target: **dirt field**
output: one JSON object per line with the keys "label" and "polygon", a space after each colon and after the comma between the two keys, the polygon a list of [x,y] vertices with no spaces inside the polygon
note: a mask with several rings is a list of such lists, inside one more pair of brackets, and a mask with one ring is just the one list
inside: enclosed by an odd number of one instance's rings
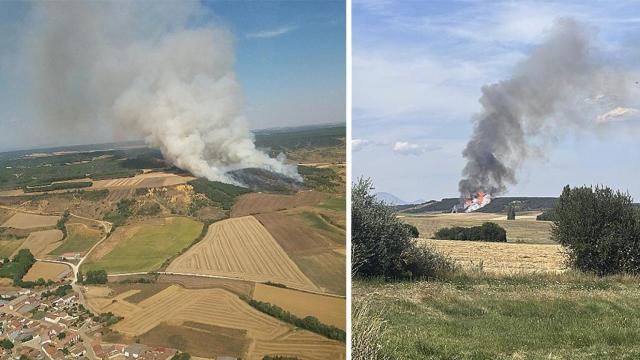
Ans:
{"label": "dirt field", "polygon": [[60,281],[65,276],[73,275],[73,274],[69,266],[62,264],[44,262],[38,261],[31,268],[24,277],[23,280],[28,281],[35,281],[42,277],[45,281],[50,280],[55,282]]}
{"label": "dirt field", "polygon": [[211,225],[205,238],[171,263],[167,268],[167,272],[191,273],[224,276],[260,282],[272,281],[292,287],[313,290],[317,290],[316,286],[304,275],[265,228],[253,216],[248,216],[220,221]]}
{"label": "dirt field", "polygon": [[345,299],[306,293],[289,289],[282,288],[261,284],[256,284],[253,296],[254,299],[270,303],[278,306],[301,318],[308,316],[314,316],[324,323],[345,329],[346,315],[346,303]]}
{"label": "dirt field", "polygon": [[59,218],[58,216],[48,216],[40,215],[18,212],[2,224],[2,227],[8,227],[20,229],[29,229],[55,226]]}
{"label": "dirt field", "polygon": [[[110,290],[106,287],[90,287],[87,296],[90,307],[99,312],[111,312],[126,317],[112,328],[128,337],[159,336],[152,331],[159,326],[199,327],[203,328],[200,324],[226,329],[223,338],[233,332],[242,331],[253,344],[249,345],[248,354],[241,358],[261,359],[266,355],[295,352],[300,359],[315,359],[316,354],[323,354],[322,359],[338,359],[344,351],[344,344],[326,339],[313,333],[294,331],[292,327],[254,309],[234,294],[222,289],[201,289],[197,290],[185,289],[177,285],[172,285],[158,293],[136,304],[124,300],[132,295],[129,291],[114,297],[110,295]],[[238,348],[224,350],[234,352],[244,352],[245,344],[237,341]],[[211,358],[224,354],[218,353],[214,354],[208,353],[206,357]],[[306,353],[311,349],[315,350],[310,357]],[[301,341],[299,334],[304,334],[305,341]],[[220,342],[220,340],[211,339],[211,344]]]}
{"label": "dirt field", "polygon": [[495,222],[507,230],[507,240],[510,242],[519,242],[537,244],[555,244],[551,239],[551,222],[535,220],[535,215],[540,213],[529,213],[522,215],[516,217],[516,220],[506,220],[506,216],[501,214],[481,213],[459,213],[455,214],[438,214],[414,216],[400,216],[401,220],[417,227],[422,238],[431,238],[436,231],[441,228],[455,226],[464,226],[462,227],[476,226],[488,221]]}
{"label": "dirt field", "polygon": [[474,270],[481,270],[486,272],[503,274],[516,273],[547,272],[561,272],[565,270],[564,259],[561,246],[553,244],[522,244],[467,241],[433,240],[420,240],[420,243],[433,247],[438,251],[450,257],[465,269]]}
{"label": "dirt field", "polygon": [[48,230],[32,232],[22,244],[14,252],[12,256],[16,254],[21,249],[28,248],[36,258],[40,258],[46,255],[60,245],[63,234],[60,230],[55,229],[53,230]]}
{"label": "dirt field", "polygon": [[314,191],[301,191],[293,195],[284,195],[257,193],[251,193],[240,196],[234,205],[231,212],[231,217],[238,217],[257,214],[273,212],[281,210],[290,209],[302,206],[318,204],[327,198],[327,194]]}
{"label": "dirt field", "polygon": [[341,229],[328,229],[333,231],[316,229],[299,213],[276,212],[274,213],[255,215],[260,222],[278,242],[286,252],[290,255],[303,252],[316,251],[326,249],[332,249],[340,246],[340,239],[344,244],[345,234]]}

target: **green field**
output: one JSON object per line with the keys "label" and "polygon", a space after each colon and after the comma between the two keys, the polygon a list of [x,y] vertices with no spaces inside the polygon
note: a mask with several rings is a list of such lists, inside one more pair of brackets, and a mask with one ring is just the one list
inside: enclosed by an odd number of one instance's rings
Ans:
{"label": "green field", "polygon": [[9,258],[13,253],[24,241],[24,239],[20,239],[18,240],[0,240],[0,258]]}
{"label": "green field", "polygon": [[119,240],[112,250],[98,260],[91,258],[82,266],[82,271],[105,269],[109,273],[120,273],[156,270],[168,259],[190,245],[195,238],[201,233],[202,223],[188,218],[167,218],[165,224],[143,224],[131,225],[127,232],[132,235]]}
{"label": "green field", "polygon": [[100,231],[89,228],[81,224],[66,224],[67,232],[67,236],[62,244],[48,254],[53,255],[61,255],[70,252],[84,252],[90,249],[101,237]]}
{"label": "green field", "polygon": [[382,320],[383,336],[370,344],[380,343],[384,355],[392,359],[640,359],[640,284],[637,277],[620,276],[600,278],[590,275],[569,272],[561,275],[526,275],[503,277],[457,275],[442,281],[385,283],[378,281],[353,281],[353,298],[354,310],[366,303],[371,313],[361,325],[375,323],[375,319]]}

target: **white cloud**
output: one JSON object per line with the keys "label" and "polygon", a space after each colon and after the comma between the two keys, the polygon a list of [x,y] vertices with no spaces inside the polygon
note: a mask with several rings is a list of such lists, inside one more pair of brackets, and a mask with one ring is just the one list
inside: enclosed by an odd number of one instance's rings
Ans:
{"label": "white cloud", "polygon": [[283,26],[278,28],[269,30],[265,30],[249,33],[245,36],[248,38],[256,38],[260,39],[271,38],[277,37],[293,31],[297,29],[297,26]]}
{"label": "white cloud", "polygon": [[640,110],[633,108],[617,107],[605,113],[598,116],[596,120],[597,123],[604,123],[620,121],[626,121]]}
{"label": "white cloud", "polygon": [[417,144],[408,142],[398,141],[393,145],[393,150],[396,154],[405,155],[420,155],[424,153],[429,151],[433,151],[439,149],[439,147],[430,146]]}
{"label": "white cloud", "polygon": [[363,139],[352,139],[351,142],[352,147],[352,151],[356,151],[360,150],[364,147],[368,145],[370,143],[369,140]]}

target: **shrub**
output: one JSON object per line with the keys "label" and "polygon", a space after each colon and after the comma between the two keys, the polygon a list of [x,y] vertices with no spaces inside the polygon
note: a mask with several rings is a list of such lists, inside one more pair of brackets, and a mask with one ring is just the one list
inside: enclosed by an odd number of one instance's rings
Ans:
{"label": "shrub", "polygon": [[410,234],[412,238],[418,238],[420,234],[419,231],[416,226],[409,224],[404,224],[404,226],[408,229]]}
{"label": "shrub", "polygon": [[554,221],[555,217],[555,210],[553,209],[549,209],[545,210],[540,214],[536,217],[536,220],[541,221]]}
{"label": "shrub", "polygon": [[514,206],[512,205],[511,204],[508,208],[507,213],[507,220],[515,220],[516,218],[516,211]]}
{"label": "shrub", "polygon": [[14,344],[8,339],[3,339],[1,340],[0,341],[0,347],[1,347],[7,350],[11,350],[14,346]]}
{"label": "shrub", "polygon": [[107,274],[105,270],[89,270],[91,271],[87,271],[86,276],[83,282],[85,284],[105,284],[108,282],[108,278]]}
{"label": "shrub", "polygon": [[584,271],[591,271],[601,275],[623,272],[636,273],[640,272],[640,223],[629,195],[619,191],[615,192],[609,188],[591,187],[577,187],[572,189],[566,185],[554,210],[555,215],[552,230],[552,238],[567,248],[570,263],[574,268]]}
{"label": "shrub", "polygon": [[[370,180],[359,179],[357,183],[353,185],[352,196],[352,272],[355,277],[383,276],[389,278],[433,276],[451,270],[451,264],[435,252],[427,256],[424,255],[432,250],[425,249],[423,254],[419,255],[409,227],[397,219],[393,209],[377,199],[371,192],[372,188]],[[418,265],[414,262],[423,260],[427,262]],[[438,259],[438,261],[429,262],[434,259]],[[425,272],[413,272],[419,270]],[[409,269],[408,264],[412,264]]]}
{"label": "shrub", "polygon": [[497,224],[492,222],[484,222],[481,226],[467,227],[458,227],[460,226],[439,229],[434,235],[434,239],[447,240],[464,240],[477,241],[500,242],[507,242],[506,230]]}

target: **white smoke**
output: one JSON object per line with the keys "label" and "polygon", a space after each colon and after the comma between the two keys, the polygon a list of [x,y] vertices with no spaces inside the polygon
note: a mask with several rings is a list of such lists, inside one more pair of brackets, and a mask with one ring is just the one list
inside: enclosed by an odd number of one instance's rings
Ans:
{"label": "white smoke", "polygon": [[289,165],[282,159],[274,159],[255,148],[253,136],[244,117],[241,89],[234,72],[234,48],[232,35],[223,28],[202,21],[198,17],[205,9],[196,2],[146,3],[142,2],[70,2],[39,2],[36,6],[28,44],[33,66],[33,77],[36,102],[48,126],[70,130],[94,122],[108,122],[116,132],[141,134],[149,146],[158,147],[166,159],[179,167],[211,180],[234,182],[226,175],[228,171],[251,167],[262,168],[300,179],[295,166]]}

